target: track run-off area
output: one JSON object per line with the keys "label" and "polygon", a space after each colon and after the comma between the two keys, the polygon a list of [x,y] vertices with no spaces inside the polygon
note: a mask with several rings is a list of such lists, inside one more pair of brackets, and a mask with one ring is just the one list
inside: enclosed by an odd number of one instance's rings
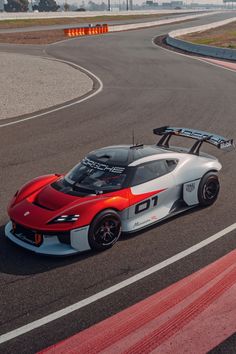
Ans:
{"label": "track run-off area", "polygon": [[[87,253],[68,258],[40,257],[16,247],[4,238],[4,226],[7,221],[7,204],[14,193],[25,182],[39,175],[66,172],[90,151],[103,146],[132,143],[133,129],[138,143],[155,143],[155,137],[152,133],[153,128],[164,125],[184,126],[214,132],[227,137],[236,138],[235,118],[236,104],[235,97],[236,73],[200,60],[168,51],[154,45],[153,39],[175,29],[199,25],[235,16],[233,13],[223,13],[187,22],[152,28],[74,39],[47,46],[28,46],[0,45],[0,51],[45,56],[73,63],[89,71],[101,82],[99,92],[89,99],[57,109],[28,120],[21,116],[18,124],[7,125],[11,120],[2,121],[0,145],[1,156],[0,161],[1,199],[0,222],[0,283],[1,293],[0,332],[1,338],[0,353],[34,353],[67,338],[104,320],[160,291],[211,264],[235,249],[236,242],[235,219],[236,211],[235,194],[236,152],[226,154],[208,146],[204,148],[222,161],[223,168],[220,175],[221,189],[219,198],[212,207],[205,209],[198,208],[143,231],[132,235],[123,235],[118,243],[108,251],[100,253]],[[72,311],[65,311],[70,307],[93,297],[95,301],[87,301],[86,306],[78,306]],[[64,310],[63,314],[44,323],[43,319]],[[226,344],[229,351],[233,348],[232,338]],[[113,287],[117,291],[107,291]],[[104,296],[96,296],[104,291]],[[36,321],[39,325],[32,327]]]}

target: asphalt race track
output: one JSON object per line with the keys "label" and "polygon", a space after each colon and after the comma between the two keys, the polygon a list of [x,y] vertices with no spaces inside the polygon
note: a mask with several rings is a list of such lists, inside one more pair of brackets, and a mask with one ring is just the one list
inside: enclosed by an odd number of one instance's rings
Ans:
{"label": "asphalt race track", "polygon": [[[77,105],[21,123],[0,128],[0,178],[1,182],[0,239],[0,285],[1,289],[0,334],[6,333],[99,292],[179,253],[235,223],[236,207],[235,198],[236,152],[224,153],[210,147],[205,149],[217,156],[223,164],[221,176],[221,192],[217,203],[208,209],[197,209],[132,236],[125,235],[111,250],[101,253],[89,253],[68,258],[53,258],[36,256],[11,244],[4,237],[4,225],[7,221],[6,205],[19,186],[35,176],[57,172],[62,173],[67,171],[89,151],[102,146],[132,142],[132,132],[134,128],[136,139],[139,143],[155,143],[156,139],[152,132],[153,128],[169,124],[206,130],[236,138],[235,114],[236,108],[235,92],[236,74],[201,61],[164,50],[151,43],[154,37],[178,28],[203,24],[233,16],[231,14],[221,14],[200,19],[192,22],[71,40],[46,47],[46,55],[70,61],[88,69],[103,81],[103,90],[91,99]],[[236,232],[232,231],[216,241],[175,263],[129,286],[68,315],[2,344],[0,348],[0,353],[33,353],[74,334],[120,311],[211,263],[236,248]],[[2,45],[0,50],[38,55],[45,55],[45,47]],[[226,343],[227,354],[231,352],[234,343],[229,339]]]}

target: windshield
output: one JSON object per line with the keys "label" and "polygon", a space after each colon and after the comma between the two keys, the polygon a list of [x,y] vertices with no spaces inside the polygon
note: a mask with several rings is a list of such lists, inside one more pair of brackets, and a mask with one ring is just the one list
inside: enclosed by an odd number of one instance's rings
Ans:
{"label": "windshield", "polygon": [[113,166],[101,163],[85,158],[81,163],[76,166],[65,176],[65,180],[71,185],[75,187],[83,188],[96,191],[101,191],[118,189],[122,188],[124,182],[126,177],[125,168],[117,166]]}

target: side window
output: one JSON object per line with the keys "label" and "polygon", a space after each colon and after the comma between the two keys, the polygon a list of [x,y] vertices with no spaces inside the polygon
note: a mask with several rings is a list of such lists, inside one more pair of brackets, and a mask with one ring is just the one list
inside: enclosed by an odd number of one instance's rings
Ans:
{"label": "side window", "polygon": [[176,167],[178,163],[178,160],[176,159],[168,159],[170,160],[166,160],[168,171],[169,172],[173,171]]}
{"label": "side window", "polygon": [[164,160],[158,160],[156,161],[150,162],[140,166],[138,166],[136,170],[132,181],[132,186],[136,185],[141,184],[146,182],[164,175],[170,172],[167,167],[166,161]]}

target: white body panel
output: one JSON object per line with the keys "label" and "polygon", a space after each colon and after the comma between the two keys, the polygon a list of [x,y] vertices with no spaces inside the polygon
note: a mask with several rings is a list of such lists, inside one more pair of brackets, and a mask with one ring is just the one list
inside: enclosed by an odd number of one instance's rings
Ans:
{"label": "white body panel", "polygon": [[[198,195],[198,186],[203,175],[210,171],[219,171],[222,167],[218,160],[210,156],[199,156],[191,154],[168,151],[163,154],[159,154],[150,156],[137,160],[130,164],[130,166],[135,166],[152,161],[167,159],[179,160],[175,169],[171,172],[151,181],[141,184],[131,188],[132,194],[137,195],[154,191],[165,189],[164,191],[144,200],[141,206],[139,207],[144,209],[138,213],[134,212],[137,204],[131,206],[127,211],[121,213],[122,223],[122,230],[125,232],[131,232],[160,221],[165,218],[171,216],[171,209],[176,201],[181,200],[187,204],[185,209],[199,204]],[[153,200],[157,195],[158,201],[156,205],[153,205]],[[147,202],[150,198],[150,205],[147,209]]]}
{"label": "white body panel", "polygon": [[189,207],[197,204],[199,203],[198,194],[198,189],[200,181],[200,179],[194,181],[190,181],[184,184],[183,189],[183,199]]}
{"label": "white body panel", "polygon": [[183,184],[187,182],[202,178],[203,175],[210,171],[221,171],[222,166],[217,159],[212,159],[205,157],[198,156],[186,154],[175,155],[179,162],[176,168],[173,172],[177,184]]}
{"label": "white body panel", "polygon": [[[171,208],[175,200],[179,198],[180,192],[180,188],[176,185],[175,180],[171,172],[156,179],[139,185],[131,188],[132,194],[135,196],[140,194],[162,190],[164,190],[142,201],[130,206],[125,214],[122,215],[122,230],[126,232],[134,231],[140,229],[140,228],[156,222],[162,219],[168,215]],[[131,204],[132,204],[132,199],[130,200]]]}
{"label": "white body panel", "polygon": [[[71,234],[71,239],[73,239],[73,247],[69,245],[61,243],[56,236],[43,236],[44,240],[41,246],[37,247],[32,244],[25,242],[19,238],[15,236],[12,232],[12,222],[8,222],[5,228],[5,234],[11,241],[20,246],[26,249],[34,252],[38,254],[46,255],[63,256],[72,255],[90,249],[90,247],[87,240],[88,240],[87,236],[88,232],[88,227],[84,227],[80,229],[75,230]],[[80,242],[75,241],[75,234],[77,238],[77,234],[79,234],[78,238]]]}
{"label": "white body panel", "polygon": [[85,226],[78,229],[75,229],[71,231],[71,245],[72,247],[80,252],[89,250],[91,249],[88,240],[88,236],[89,226]]}

